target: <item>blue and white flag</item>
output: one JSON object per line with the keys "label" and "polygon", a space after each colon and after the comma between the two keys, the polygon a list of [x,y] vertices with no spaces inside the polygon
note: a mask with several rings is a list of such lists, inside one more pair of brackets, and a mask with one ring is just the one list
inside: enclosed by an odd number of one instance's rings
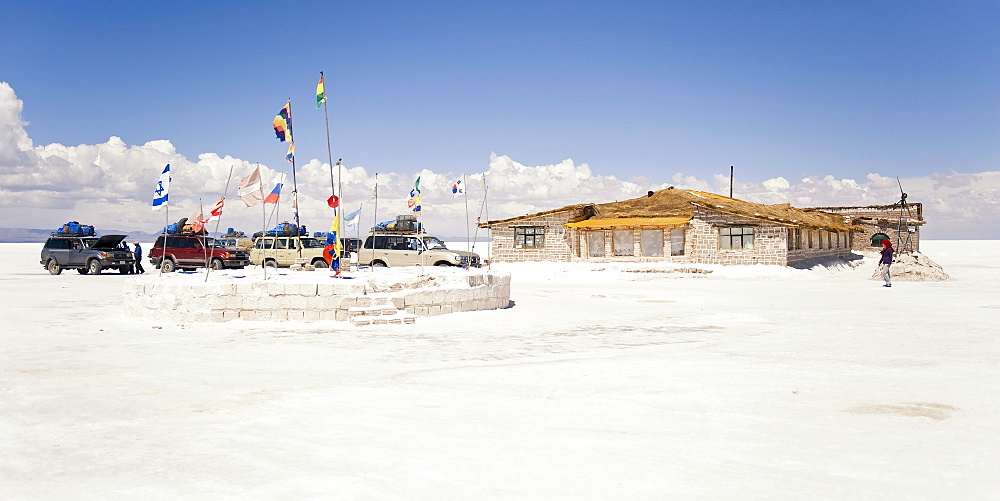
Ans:
{"label": "blue and white flag", "polygon": [[360,219],[361,211],[360,206],[359,209],[347,215],[344,220],[346,226],[345,230],[357,230]]}
{"label": "blue and white flag", "polygon": [[168,191],[170,179],[170,166],[168,163],[162,172],[157,184],[152,202],[152,206],[153,210],[157,210],[168,204]]}

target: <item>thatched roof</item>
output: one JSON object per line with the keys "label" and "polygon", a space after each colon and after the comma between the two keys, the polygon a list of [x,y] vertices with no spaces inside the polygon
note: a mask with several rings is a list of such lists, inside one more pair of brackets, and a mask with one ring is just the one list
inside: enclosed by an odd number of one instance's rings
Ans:
{"label": "thatched roof", "polygon": [[798,209],[786,204],[763,205],[705,192],[670,188],[653,192],[647,196],[616,202],[597,204],[576,204],[561,208],[503,220],[490,221],[481,226],[487,226],[558,212],[581,213],[585,215],[578,221],[622,219],[622,223],[629,225],[635,224],[637,219],[682,218],[687,221],[695,215],[695,206],[739,216],[764,220],[788,226],[825,229],[843,231],[858,229],[845,220],[844,216],[811,209]]}

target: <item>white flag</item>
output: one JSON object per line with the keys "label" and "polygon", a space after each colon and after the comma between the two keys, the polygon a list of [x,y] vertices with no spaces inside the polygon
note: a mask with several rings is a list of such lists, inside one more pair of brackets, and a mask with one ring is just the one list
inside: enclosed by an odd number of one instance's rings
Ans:
{"label": "white flag", "polygon": [[359,209],[347,215],[344,220],[346,226],[345,230],[355,230],[358,228],[358,224],[360,220],[361,212],[360,206]]}
{"label": "white flag", "polygon": [[168,163],[162,172],[157,184],[152,202],[152,209],[157,210],[168,204],[168,193],[170,178],[170,166]]}
{"label": "white flag", "polygon": [[454,196],[456,197],[460,195],[465,193],[465,189],[464,184],[462,179],[459,179],[452,185],[451,190]]}
{"label": "white flag", "polygon": [[238,196],[243,200],[247,207],[255,205],[264,199],[262,191],[259,167],[259,165],[252,173],[242,179],[238,186]]}

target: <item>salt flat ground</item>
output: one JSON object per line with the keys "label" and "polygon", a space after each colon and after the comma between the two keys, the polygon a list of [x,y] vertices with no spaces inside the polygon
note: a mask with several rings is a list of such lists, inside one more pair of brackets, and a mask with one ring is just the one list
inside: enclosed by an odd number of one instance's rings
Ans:
{"label": "salt flat ground", "polygon": [[165,324],[121,315],[122,275],[48,275],[38,263],[39,244],[0,244],[0,303],[6,311],[0,358],[0,499],[442,499],[514,498],[581,499],[995,499],[1000,491],[1000,241],[925,241],[922,249],[957,280],[946,282],[898,282],[889,290],[869,278],[876,265],[795,270],[769,267],[710,267],[712,274],[667,273],[661,268],[537,263],[493,266],[512,273],[512,309],[419,318],[415,325],[359,327],[337,323],[285,323]]}

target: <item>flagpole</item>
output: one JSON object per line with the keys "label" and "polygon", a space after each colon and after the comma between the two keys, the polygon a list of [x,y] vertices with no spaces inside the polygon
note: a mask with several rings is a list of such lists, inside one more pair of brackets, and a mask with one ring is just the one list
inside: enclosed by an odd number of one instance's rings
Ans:
{"label": "flagpole", "polygon": [[169,198],[164,204],[165,208],[165,224],[163,229],[162,238],[164,250],[161,254],[160,265],[158,266],[159,270],[159,276],[162,276],[162,265],[166,258],[166,235],[167,225],[169,225]]}
{"label": "flagpole", "polygon": [[[230,185],[233,169],[232,164],[231,167],[225,188],[221,200],[224,206],[225,195],[228,191],[228,186]],[[219,219],[217,219],[217,223],[215,233],[218,234],[221,223],[222,212],[220,212]],[[209,274],[211,271],[211,266],[206,266],[206,271],[205,282],[207,282]],[[213,237],[212,247],[213,251],[215,247],[215,240]],[[210,254],[215,254],[213,252]]]}
{"label": "flagpole", "polygon": [[[374,204],[373,225],[372,230],[374,231],[376,228],[378,223],[377,219],[378,219],[377,213],[378,209],[378,185],[377,178],[378,174],[376,171],[375,176],[374,199]],[[373,240],[372,244],[374,250],[374,235],[372,235]],[[364,245],[364,243],[361,244]]]}
{"label": "flagpole", "polygon": [[[297,209],[298,205],[297,200],[297,191],[296,168],[294,150],[293,151],[291,162],[292,163],[293,183],[293,202],[296,208],[294,215],[296,230],[296,236],[298,236],[300,224],[299,214]],[[291,106],[289,97],[287,102],[288,108],[288,126],[289,140],[294,147],[293,123]],[[299,249],[299,257],[301,257],[301,249]]]}
{"label": "flagpole", "polygon": [[468,188],[466,176],[463,172],[462,178],[464,199],[465,199],[465,224],[467,231],[467,245],[466,249],[471,251],[471,239],[470,230],[468,224],[469,223],[468,216]]}
{"label": "flagpole", "polygon": [[[488,209],[488,185],[486,177],[486,173],[484,171],[483,175],[484,187],[484,201],[485,215],[488,223],[489,222]],[[491,269],[491,263],[492,259],[487,260],[488,266],[488,270]],[[489,226],[487,226],[487,230],[489,231]],[[492,238],[490,233],[489,239]]]}

